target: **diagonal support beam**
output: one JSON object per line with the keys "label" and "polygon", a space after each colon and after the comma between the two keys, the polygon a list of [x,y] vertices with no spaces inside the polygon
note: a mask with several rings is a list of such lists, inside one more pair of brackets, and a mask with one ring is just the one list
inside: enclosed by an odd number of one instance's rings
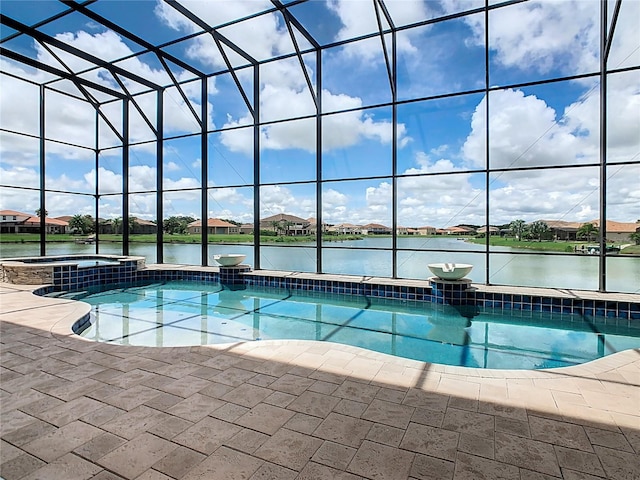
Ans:
{"label": "diagonal support beam", "polygon": [[[231,75],[247,107],[251,114],[251,115],[255,117],[254,109],[232,65],[228,57],[225,52],[221,43],[217,36],[211,33],[215,43],[218,48]],[[253,68],[258,68],[255,64]]]}
{"label": "diagonal support beam", "polygon": [[390,87],[393,95],[395,98],[396,88],[393,72],[386,45],[384,34],[384,30],[382,26],[382,20],[380,14],[380,10],[382,10],[386,20],[394,33],[395,33],[395,28],[391,17],[384,3],[380,0],[373,0],[377,23],[387,70]]}
{"label": "diagonal support beam", "polygon": [[240,82],[235,70],[221,44],[223,44],[241,56],[249,62],[255,67],[259,63],[253,57],[222,35],[192,12],[175,0],[163,0],[168,4],[212,36],[215,43],[222,56],[226,66],[232,77],[246,105],[252,116],[255,116],[255,112]]}
{"label": "diagonal support beam", "polygon": [[[317,111],[319,107],[318,98],[317,99],[318,93],[314,89],[310,78],[303,59],[301,53],[290,19],[291,16],[287,10],[283,8],[281,12],[285,20],[289,34],[295,49],[297,57],[299,61],[301,69],[303,73],[311,96]],[[277,0],[272,0],[272,3],[278,7],[279,1]]]}
{"label": "diagonal support beam", "polygon": [[200,126],[202,126],[203,122],[198,115],[186,94],[172,72],[169,68],[166,62],[162,56],[158,55],[158,59],[163,65],[167,73],[171,79],[173,84],[181,96],[183,100]]}
{"label": "diagonal support beam", "polygon": [[[32,25],[33,28],[38,28],[45,25],[55,21],[69,14],[73,10],[67,10],[58,13],[37,23]],[[18,37],[24,33],[20,32],[17,32],[12,34],[11,34],[6,37],[2,39],[2,44],[3,43]],[[87,0],[83,3],[86,5],[96,2],[98,0]]]}
{"label": "diagonal support beam", "polygon": [[59,0],[64,4],[81,13],[91,19],[124,37],[134,42],[148,50],[154,53],[158,56],[170,61],[181,68],[188,71],[201,78],[204,76],[204,73],[178,58],[125,29],[119,25],[107,19],[101,15],[72,0]]}
{"label": "diagonal support beam", "polygon": [[610,52],[612,46],[613,38],[621,6],[622,0],[617,0],[615,5],[612,19],[605,45],[604,59],[607,63]]}
{"label": "diagonal support beam", "polygon": [[154,134],[157,136],[157,131],[155,127],[149,119],[146,114],[140,106],[133,95],[129,92],[124,83],[117,75],[113,75],[114,78],[126,94],[142,118],[147,124]]}
{"label": "diagonal support beam", "polygon": [[321,46],[317,41],[299,21],[290,11],[286,6],[284,6],[280,0],[270,0],[278,9],[281,13],[306,39],[315,49],[320,50]]}
{"label": "diagonal support beam", "polygon": [[60,49],[68,53],[100,67],[104,68],[112,73],[118,73],[122,76],[147,87],[154,90],[160,89],[160,86],[146,79],[92,55],[35,29],[13,19],[3,14],[0,14],[0,23],[23,33],[39,41],[43,42]]}
{"label": "diagonal support beam", "polygon": [[[123,137],[109,119],[100,109],[99,103],[95,97],[88,92],[84,86],[77,81],[77,77],[70,78],[70,79],[86,99],[94,108],[98,114],[105,122],[117,137],[122,141]],[[59,63],[65,67],[69,74],[73,75],[72,70],[64,62],[47,44],[39,42]]]}
{"label": "diagonal support beam", "polygon": [[211,34],[228,47],[244,58],[253,65],[259,63],[253,57],[222,35],[213,27],[209,25],[181,4],[175,0],[163,0],[168,4],[201,28],[205,31]]}
{"label": "diagonal support beam", "polygon": [[73,81],[95,90],[120,99],[126,98],[126,96],[122,93],[105,86],[67,72],[58,68],[53,67],[28,57],[15,52],[4,47],[0,47],[0,55],[33,68],[55,75],[61,78]]}

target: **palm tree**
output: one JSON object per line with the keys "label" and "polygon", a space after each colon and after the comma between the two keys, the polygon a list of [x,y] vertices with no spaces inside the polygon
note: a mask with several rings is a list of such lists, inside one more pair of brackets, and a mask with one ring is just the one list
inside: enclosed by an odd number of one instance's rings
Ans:
{"label": "palm tree", "polygon": [[599,232],[598,228],[591,223],[584,223],[578,230],[576,234],[577,238],[587,238],[587,241],[591,241],[592,235],[595,239],[595,237]]}
{"label": "palm tree", "polygon": [[529,227],[529,230],[533,236],[537,237],[539,242],[542,240],[542,236],[549,230],[549,226],[543,220],[538,220],[531,223]]}
{"label": "palm tree", "polygon": [[509,228],[514,235],[518,241],[522,240],[522,237],[526,229],[526,225],[525,221],[521,219],[518,219],[513,221],[509,224]]}
{"label": "palm tree", "polygon": [[281,225],[280,221],[274,220],[275,221],[271,221],[270,223],[273,229],[276,233],[278,236],[281,229]]}
{"label": "palm tree", "polygon": [[115,234],[121,233],[120,232],[120,228],[122,225],[122,219],[121,217],[117,217],[112,220],[113,232]]}
{"label": "palm tree", "polygon": [[290,227],[294,225],[294,222],[288,221],[289,220],[284,220],[282,221],[283,227],[284,232],[285,230],[285,235],[288,235],[290,230]]}
{"label": "palm tree", "polygon": [[86,223],[86,218],[82,215],[76,213],[69,221],[69,228],[75,233],[79,233],[83,235],[86,233],[87,226]]}

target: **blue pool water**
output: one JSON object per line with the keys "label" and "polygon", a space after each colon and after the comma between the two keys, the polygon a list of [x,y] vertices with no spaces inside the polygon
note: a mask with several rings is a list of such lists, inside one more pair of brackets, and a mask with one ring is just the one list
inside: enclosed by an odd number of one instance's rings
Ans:
{"label": "blue pool water", "polygon": [[115,258],[108,258],[100,256],[85,256],[77,257],[71,256],[65,257],[63,256],[59,257],[55,257],[16,258],[15,260],[25,263],[32,264],[47,265],[63,263],[73,263],[77,264],[78,268],[83,268],[107,265],[119,265],[120,263],[119,259]]}
{"label": "blue pool water", "polygon": [[113,289],[100,292],[78,292],[72,297],[92,305],[91,322],[75,328],[84,337],[103,342],[142,346],[182,346],[276,339],[301,339],[337,342],[402,357],[435,363],[483,368],[512,369],[539,369],[579,364],[622,350],[640,347],[640,326],[631,327],[627,320],[597,318],[526,311],[506,311],[393,300],[373,300],[362,297],[311,296],[274,289],[249,289],[233,291],[215,285],[184,282],[169,283]]}
{"label": "blue pool water", "polygon": [[92,259],[80,260],[77,262],[78,268],[85,268],[97,266],[112,265],[119,265],[120,261],[116,259],[109,259],[102,258],[94,260]]}

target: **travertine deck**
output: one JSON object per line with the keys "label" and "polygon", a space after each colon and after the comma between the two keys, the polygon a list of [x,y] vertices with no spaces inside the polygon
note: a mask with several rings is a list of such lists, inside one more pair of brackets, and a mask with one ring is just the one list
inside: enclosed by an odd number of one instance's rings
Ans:
{"label": "travertine deck", "polygon": [[491,371],[427,364],[336,344],[307,341],[266,341],[207,347],[175,348],[127,347],[89,342],[69,333],[69,326],[88,311],[86,303],[32,296],[30,287],[0,284],[1,358],[0,474],[5,480],[24,479],[225,479],[469,479],[640,479],[640,350],[628,351],[577,367],[542,371]]}

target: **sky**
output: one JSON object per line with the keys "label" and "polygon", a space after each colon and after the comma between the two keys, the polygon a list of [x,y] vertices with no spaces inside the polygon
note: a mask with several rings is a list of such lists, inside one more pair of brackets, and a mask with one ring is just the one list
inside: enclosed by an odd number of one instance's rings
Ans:
{"label": "sky", "polygon": [[[491,224],[505,224],[515,219],[585,221],[599,218],[600,168],[580,165],[599,163],[599,77],[520,87],[514,85],[598,71],[600,2],[564,0],[523,3],[489,12],[489,86],[499,88],[485,95],[485,18],[482,12],[397,33],[397,98],[401,101],[465,92],[473,93],[398,105],[397,110],[397,223],[406,227],[484,224],[488,188]],[[365,108],[391,102],[392,94],[383,47],[390,51],[392,38],[386,34],[384,43],[377,37],[322,50],[322,122],[322,213],[325,223],[392,224],[392,107]],[[296,57],[265,64],[260,69],[260,121],[269,122],[260,128],[261,184],[260,217],[285,213],[305,218],[316,217],[316,119],[282,120],[315,114],[317,57],[311,52],[300,62]],[[65,143],[46,141],[46,206],[49,216],[94,214],[96,178],[100,194],[99,217],[122,217],[122,153],[119,138],[89,104],[54,92],[46,93],[46,136]],[[253,117],[231,75],[224,73],[208,80],[207,125],[216,132],[208,134],[208,216],[253,222]],[[39,206],[39,86],[0,75],[0,184],[36,190],[0,189],[0,208],[33,213]],[[607,157],[607,213],[609,219],[632,223],[640,218],[640,164],[640,118],[640,69],[609,75]],[[296,51],[282,16],[276,12],[254,17],[238,25],[224,26],[228,21],[272,8],[269,1],[181,1],[186,6],[255,59],[263,60]],[[116,65],[154,82],[169,86],[171,80],[154,55],[131,56],[143,48],[81,14],[74,13],[42,28],[43,32],[81,50],[110,61],[125,58]],[[164,141],[164,218],[177,214],[200,218],[201,155],[199,136]],[[378,31],[371,0],[318,0],[294,6],[291,11],[322,45]],[[165,43],[200,30],[166,2],[145,1],[100,0],[88,7],[151,42]],[[191,73],[171,64],[172,73],[182,82],[188,105],[174,86],[164,90],[164,131],[167,138],[198,132],[200,127],[189,106],[200,116],[202,102],[200,85]],[[156,145],[148,143],[130,147],[130,215],[149,220],[156,219],[156,190]],[[640,66],[639,1],[623,0],[609,59],[610,69]],[[431,1],[408,0],[385,2],[397,27],[480,7],[485,1],[459,0]],[[225,60],[210,35],[199,35],[166,48],[171,54],[207,73],[225,70]],[[61,69],[58,57],[73,71],[83,72],[90,64],[53,47],[51,52],[23,35],[3,42],[4,47]],[[2,12],[29,26],[66,8],[59,1],[2,1]],[[154,140],[154,131],[131,105],[129,134],[133,143]],[[53,77],[2,57],[1,71],[39,83]],[[101,103],[104,115],[121,134],[122,104],[92,90]],[[156,93],[146,93],[136,101],[152,126],[156,125]],[[93,70],[80,76],[117,90],[123,90],[109,71]],[[237,78],[250,102],[253,98],[253,72],[241,67]],[[228,61],[237,68],[247,64],[246,60],[227,48]],[[133,94],[146,88],[123,77],[124,86]],[[53,85],[78,96],[78,89],[64,80]],[[100,153],[97,166],[93,149],[96,127],[99,132]],[[298,31],[294,35],[301,50],[310,45]],[[523,167],[551,167],[566,165],[576,168],[511,170]],[[486,165],[502,170],[485,176]],[[487,105],[490,143],[486,147]],[[2,39],[14,32],[3,25]],[[309,88],[303,69],[307,71],[313,92]]]}

